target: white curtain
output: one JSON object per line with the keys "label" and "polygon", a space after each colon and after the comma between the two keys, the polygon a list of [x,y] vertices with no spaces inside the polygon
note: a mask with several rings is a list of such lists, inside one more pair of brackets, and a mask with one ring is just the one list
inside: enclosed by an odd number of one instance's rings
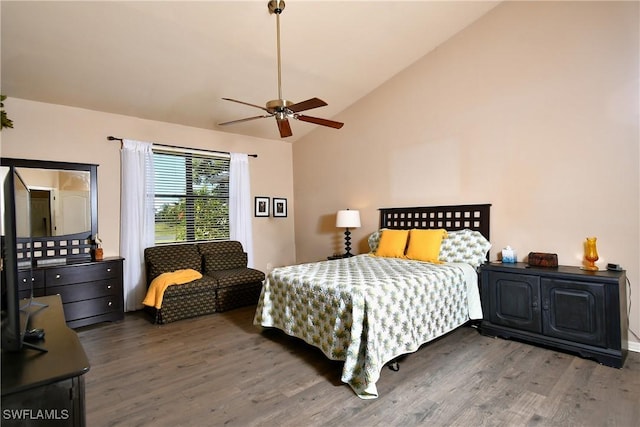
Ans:
{"label": "white curtain", "polygon": [[146,294],[146,282],[144,262],[144,248],[154,245],[153,178],[153,156],[151,143],[128,140],[123,140],[121,152],[121,216],[120,239],[120,255],[125,258],[123,270],[124,290],[124,311],[132,311],[142,309],[142,302]]}
{"label": "white curtain", "polygon": [[235,240],[241,242],[245,251],[248,256],[248,267],[253,267],[253,247],[251,215],[252,214],[250,184],[250,177],[248,155],[240,153],[230,153],[229,205],[230,235],[230,240]]}

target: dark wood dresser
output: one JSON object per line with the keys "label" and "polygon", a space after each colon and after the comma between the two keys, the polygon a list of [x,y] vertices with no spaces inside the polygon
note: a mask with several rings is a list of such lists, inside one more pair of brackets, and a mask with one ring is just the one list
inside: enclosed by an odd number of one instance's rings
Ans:
{"label": "dark wood dresser", "polygon": [[90,368],[89,362],[77,335],[65,322],[60,295],[35,298],[35,302],[48,305],[36,311],[32,311],[28,327],[45,329],[45,338],[35,344],[47,350],[47,353],[25,348],[17,352],[2,352],[1,369],[2,384],[1,388],[2,426],[85,426],[85,406],[84,375]]}
{"label": "dark wood dresser", "polygon": [[34,296],[60,295],[63,305],[65,318],[68,326],[74,328],[93,324],[105,321],[113,321],[122,320],[124,316],[123,305],[123,258],[113,257],[98,261],[92,261],[72,262],[67,264],[46,266],[19,271],[20,297],[28,297],[31,292],[31,283],[33,283]]}
{"label": "dark wood dresser", "polygon": [[535,268],[522,263],[489,263],[481,266],[481,287],[483,318],[481,332],[487,335],[519,339],[577,353],[584,357],[592,358],[603,364],[619,368],[623,366],[628,350],[626,276],[625,271],[585,271],[578,267],[562,266],[555,268]]}

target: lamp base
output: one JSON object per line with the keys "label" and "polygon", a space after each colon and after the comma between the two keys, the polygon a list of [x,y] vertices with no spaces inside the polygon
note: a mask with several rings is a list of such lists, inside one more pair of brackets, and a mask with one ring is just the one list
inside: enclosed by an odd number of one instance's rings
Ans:
{"label": "lamp base", "polygon": [[351,250],[350,241],[351,240],[350,235],[351,234],[348,228],[346,228],[345,231],[345,251],[344,258],[353,256],[350,251]]}

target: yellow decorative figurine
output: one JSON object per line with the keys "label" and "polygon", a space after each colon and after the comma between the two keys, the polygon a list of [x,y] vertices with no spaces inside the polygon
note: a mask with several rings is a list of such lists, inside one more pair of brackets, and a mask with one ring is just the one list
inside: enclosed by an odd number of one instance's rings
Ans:
{"label": "yellow decorative figurine", "polygon": [[594,264],[599,258],[597,251],[596,245],[597,237],[587,237],[585,243],[585,265],[584,269],[591,271],[597,271],[600,269]]}

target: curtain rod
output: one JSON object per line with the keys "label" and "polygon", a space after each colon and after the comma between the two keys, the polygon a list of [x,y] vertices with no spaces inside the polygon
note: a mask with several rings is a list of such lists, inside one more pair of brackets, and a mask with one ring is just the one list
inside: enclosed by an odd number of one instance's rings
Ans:
{"label": "curtain rod", "polygon": [[[215,150],[201,149],[197,148],[197,149],[172,145],[153,143],[153,145],[161,147],[165,147],[169,148],[189,150],[194,150],[213,153],[226,154],[230,154],[230,152],[219,151]],[[123,140],[122,138],[118,138],[113,136],[108,136],[106,140],[113,141],[118,141],[122,142]],[[249,157],[257,158],[259,156],[256,154],[248,154]]]}

